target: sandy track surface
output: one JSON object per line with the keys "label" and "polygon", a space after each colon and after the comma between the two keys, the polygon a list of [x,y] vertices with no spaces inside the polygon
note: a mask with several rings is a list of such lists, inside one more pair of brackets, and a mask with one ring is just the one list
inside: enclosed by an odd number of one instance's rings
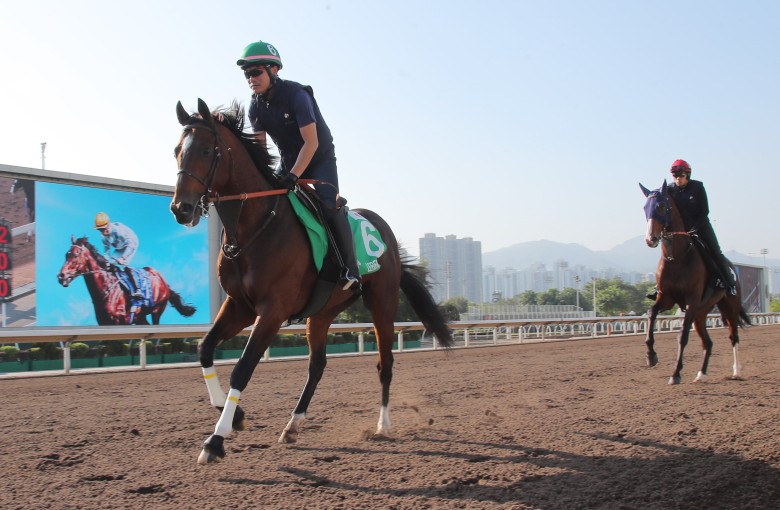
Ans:
{"label": "sandy track surface", "polygon": [[[732,358],[726,330],[714,330],[715,349],[707,382],[694,384],[700,353],[697,339],[690,342],[681,386],[667,386],[676,350],[674,335],[658,336],[659,368],[645,369],[643,338],[631,337],[507,346],[397,355],[391,399],[394,438],[372,438],[378,416],[379,387],[372,357],[331,358],[296,445],[276,444],[306,379],[305,361],[261,363],[241,400],[249,419],[249,428],[228,438],[226,461],[205,467],[195,464],[202,443],[213,430],[218,414],[211,406],[198,368],[65,376],[2,381],[0,503],[2,509],[133,508],[423,509],[427,508],[524,509],[757,509],[780,508],[780,326],[762,326],[742,331],[743,381],[728,380]],[[223,386],[229,379],[229,367],[219,367]]]}

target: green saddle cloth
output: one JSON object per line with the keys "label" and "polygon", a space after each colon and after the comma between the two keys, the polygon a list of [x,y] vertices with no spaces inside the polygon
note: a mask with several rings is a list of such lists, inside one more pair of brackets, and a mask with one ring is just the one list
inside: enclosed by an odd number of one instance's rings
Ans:
{"label": "green saddle cloth", "polygon": [[[372,223],[355,211],[349,210],[347,214],[354,238],[356,257],[360,274],[365,275],[378,271],[380,267],[377,259],[387,250],[379,232]],[[300,221],[305,227],[310,243],[315,266],[320,271],[328,249],[328,241],[325,229],[315,216],[300,200],[294,193],[290,192],[287,196]]]}

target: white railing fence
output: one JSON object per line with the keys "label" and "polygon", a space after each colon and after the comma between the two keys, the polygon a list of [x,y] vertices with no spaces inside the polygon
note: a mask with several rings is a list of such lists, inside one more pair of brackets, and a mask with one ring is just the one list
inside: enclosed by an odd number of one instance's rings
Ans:
{"label": "white railing fence", "polygon": [[[525,343],[646,334],[647,318],[641,316],[568,319],[544,319],[459,321],[449,324],[455,339],[455,347],[473,347],[514,343]],[[155,340],[181,338],[201,338],[209,329],[211,325],[100,327],[82,328],[60,327],[26,328],[0,328],[0,345],[25,343],[60,342],[63,352],[63,370],[58,372],[68,374],[72,369],[70,345],[75,342],[138,340],[140,369],[147,368],[146,340]],[[329,332],[334,334],[348,332],[358,334],[358,353],[344,353],[343,355],[374,354],[365,350],[365,336],[373,332],[373,325],[369,323],[353,324],[333,324]],[[657,333],[678,331],[681,326],[682,316],[658,316],[654,329]],[[404,333],[411,331],[426,331],[421,322],[405,322],[395,324],[398,341],[397,352],[404,351]],[[780,313],[755,313],[750,315],[752,323],[757,326],[780,324]],[[436,339],[424,332],[419,349],[439,349]],[[282,327],[281,334],[305,334],[305,324]],[[713,314],[708,317],[708,328],[722,328],[723,324],[720,315]],[[269,351],[265,351],[264,361],[270,359]],[[246,328],[241,334],[248,335],[251,330]]]}

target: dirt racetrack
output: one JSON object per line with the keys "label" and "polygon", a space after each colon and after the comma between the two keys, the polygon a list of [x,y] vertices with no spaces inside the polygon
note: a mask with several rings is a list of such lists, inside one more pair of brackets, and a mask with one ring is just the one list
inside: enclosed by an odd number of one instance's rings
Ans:
{"label": "dirt racetrack", "polygon": [[[218,415],[209,405],[199,367],[7,380],[0,380],[2,395],[0,459],[0,509],[127,508],[240,509],[423,509],[427,508],[524,509],[780,509],[780,326],[760,326],[742,331],[743,381],[728,380],[732,356],[725,330],[714,330],[715,349],[707,382],[694,384],[700,353],[698,339],[691,339],[681,386],[667,386],[677,344],[672,334],[658,336],[659,368],[645,369],[643,338],[634,336],[592,340],[505,346],[397,355],[391,399],[394,439],[382,440],[371,437],[378,417],[379,389],[372,357],[331,358],[296,445],[276,443],[306,378],[306,361],[261,363],[241,400],[250,420],[247,430],[229,437],[225,462],[204,467],[195,464],[202,442],[212,432]],[[218,369],[223,385],[229,380],[229,366]]]}

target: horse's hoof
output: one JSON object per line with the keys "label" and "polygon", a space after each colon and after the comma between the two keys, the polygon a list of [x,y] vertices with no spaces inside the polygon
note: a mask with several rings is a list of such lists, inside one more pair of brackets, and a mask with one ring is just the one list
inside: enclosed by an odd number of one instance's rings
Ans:
{"label": "horse's hoof", "polygon": [[696,377],[693,382],[695,383],[702,382],[706,381],[707,377],[707,375],[699,371]]}
{"label": "horse's hoof", "polygon": [[653,367],[657,365],[659,361],[658,358],[657,354],[651,354],[653,355],[648,355],[646,359],[647,365],[649,367]]}
{"label": "horse's hoof", "polygon": [[241,407],[237,405],[233,419],[232,426],[233,430],[238,431],[242,431],[246,429],[246,419],[245,414]]}
{"label": "horse's hoof", "polygon": [[284,444],[293,444],[297,442],[298,432],[296,431],[291,431],[285,430],[280,436],[277,443]]}
{"label": "horse's hoof", "polygon": [[381,430],[377,429],[377,430],[370,438],[371,440],[378,441],[392,441],[393,437],[388,430]]}
{"label": "horse's hoof", "polygon": [[391,434],[390,429],[383,427],[378,427],[375,433],[374,432],[374,437],[377,438],[391,439],[392,438]]}
{"label": "horse's hoof", "polygon": [[677,385],[681,384],[681,376],[677,375],[678,376],[671,376],[669,379],[668,384],[671,385]]}
{"label": "horse's hoof", "polygon": [[217,435],[211,435],[204,443],[203,448],[198,458],[198,464],[205,465],[211,463],[219,462],[225,457],[224,442],[224,437]]}

